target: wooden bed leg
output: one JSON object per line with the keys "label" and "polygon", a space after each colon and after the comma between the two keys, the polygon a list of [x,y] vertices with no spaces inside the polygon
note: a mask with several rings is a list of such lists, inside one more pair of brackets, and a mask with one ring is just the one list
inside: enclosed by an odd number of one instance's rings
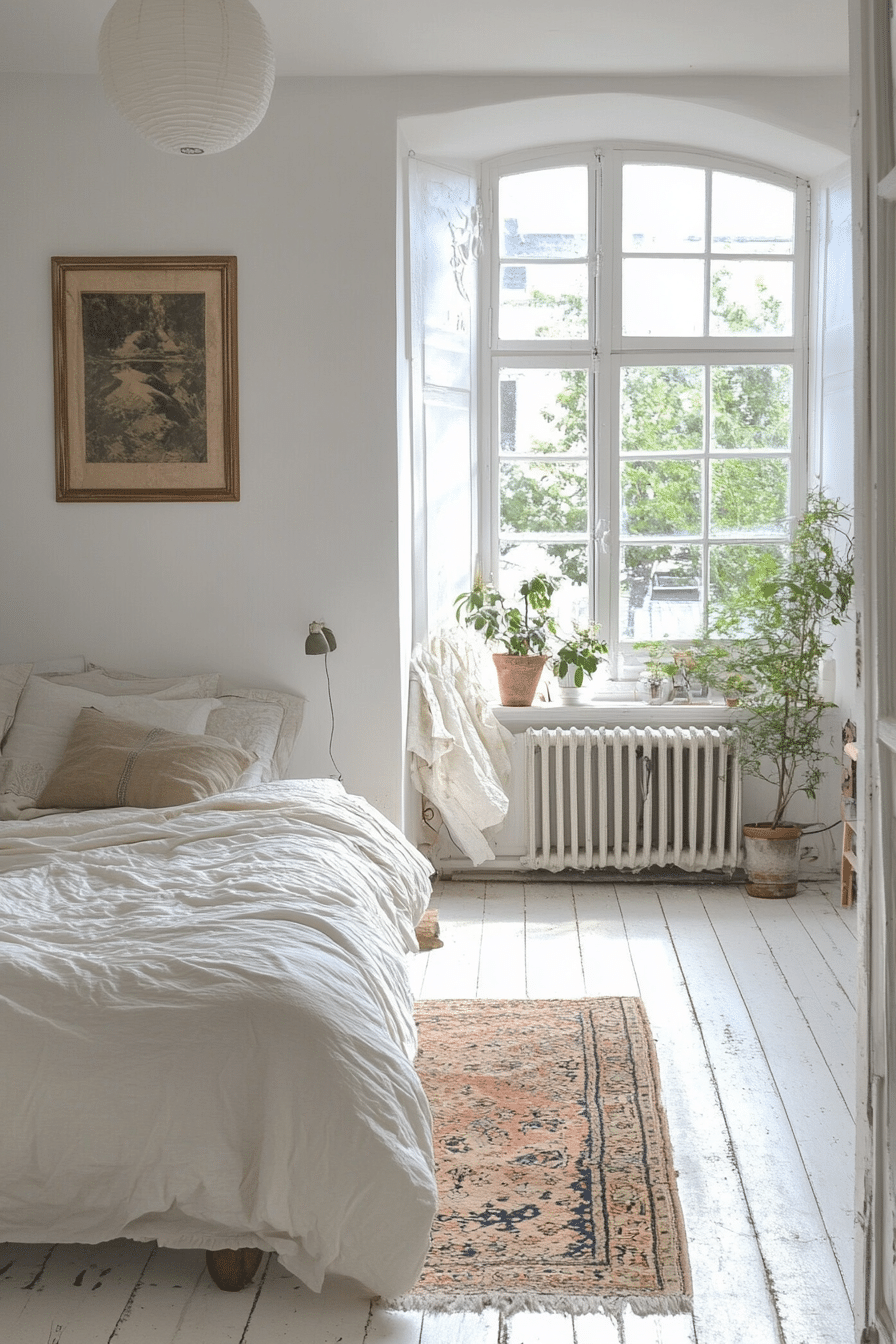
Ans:
{"label": "wooden bed leg", "polygon": [[225,1291],[238,1291],[251,1282],[261,1262],[263,1251],[257,1248],[242,1248],[206,1251],[206,1263],[209,1275],[217,1287]]}

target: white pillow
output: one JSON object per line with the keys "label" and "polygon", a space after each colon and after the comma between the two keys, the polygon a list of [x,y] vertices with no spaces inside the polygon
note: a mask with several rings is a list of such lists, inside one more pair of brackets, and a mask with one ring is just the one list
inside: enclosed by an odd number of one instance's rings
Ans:
{"label": "white pillow", "polygon": [[0,748],[13,720],[19,699],[31,672],[32,665],[28,663],[12,663],[8,664],[0,664]]}
{"label": "white pillow", "polygon": [[204,734],[210,710],[217,704],[211,699],[162,700],[155,697],[131,695],[107,696],[76,687],[55,685],[53,681],[32,674],[20,697],[14,719],[2,750],[3,775],[0,779],[0,792],[16,795],[20,798],[34,800],[40,795],[62,756],[81,709],[87,707],[97,708],[114,717],[182,733]]}
{"label": "white pillow", "polygon": [[277,778],[274,772],[274,761],[284,717],[284,709],[279,705],[233,697],[215,700],[206,725],[206,734],[222,739],[252,753],[256,758],[240,777],[236,787],[243,788]]}
{"label": "white pillow", "polygon": [[32,669],[35,675],[52,675],[82,673],[89,667],[83,654],[59,659],[39,661],[34,664]]}
{"label": "white pillow", "polygon": [[[221,678],[218,694],[223,707],[236,706],[243,702],[246,707],[256,705],[259,711],[262,705],[279,706],[282,711],[282,719],[272,757],[270,772],[263,775],[264,780],[281,779],[286,777],[297,738],[301,727],[305,702],[304,698],[284,692],[237,686]],[[218,726],[216,733],[226,738],[227,734]],[[249,745],[240,739],[240,745]]]}
{"label": "white pillow", "polygon": [[[302,722],[305,699],[287,692],[245,687],[227,682],[216,673],[201,673],[169,678],[151,678],[137,672],[107,668],[91,663],[86,670],[75,675],[53,676],[53,682],[99,692],[106,696],[127,695],[150,695],[156,698],[218,697],[205,730],[207,734],[222,738],[254,753],[257,759],[238,781],[241,787],[286,777]],[[5,790],[0,777],[0,793]]]}
{"label": "white pillow", "polygon": [[84,690],[95,691],[107,696],[126,695],[144,695],[162,699],[208,698],[217,695],[219,674],[199,674],[183,677],[161,678],[150,678],[139,676],[116,677],[99,668],[93,668],[85,672],[71,675],[53,675],[51,679],[55,685],[74,686]]}
{"label": "white pillow", "polygon": [[31,672],[46,674],[82,672],[87,665],[83,656],[75,656],[66,659],[50,661],[36,665],[29,663],[16,663],[0,664],[0,748],[12,723],[19,698]]}

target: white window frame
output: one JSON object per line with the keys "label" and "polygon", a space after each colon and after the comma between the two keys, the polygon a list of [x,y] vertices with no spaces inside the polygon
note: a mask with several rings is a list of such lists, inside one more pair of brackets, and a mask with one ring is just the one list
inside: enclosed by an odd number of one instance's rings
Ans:
{"label": "white window frame", "polygon": [[[621,368],[628,364],[670,364],[791,363],[794,371],[791,454],[791,527],[806,498],[808,462],[808,372],[810,201],[808,182],[794,175],[751,161],[688,148],[626,143],[582,144],[519,152],[483,164],[485,231],[482,260],[481,315],[480,442],[483,448],[480,503],[481,571],[486,578],[498,576],[500,483],[497,386],[501,367],[591,367],[591,427],[587,453],[590,477],[588,530],[585,537],[590,577],[589,619],[598,620],[613,652],[630,653],[632,642],[619,636],[619,395]],[[753,335],[674,337],[622,336],[621,286],[622,164],[635,162],[673,164],[738,174],[795,191],[794,307],[792,336]],[[589,166],[589,331],[587,339],[526,341],[499,339],[497,332],[500,274],[497,204],[499,178],[505,175],[579,164]],[[707,191],[707,277],[713,259],[738,260],[738,253],[712,254],[709,226],[710,195]],[[704,472],[704,536],[698,543],[707,552],[709,471]],[[601,544],[607,535],[611,539],[607,553]],[[704,302],[711,301],[707,282]]]}

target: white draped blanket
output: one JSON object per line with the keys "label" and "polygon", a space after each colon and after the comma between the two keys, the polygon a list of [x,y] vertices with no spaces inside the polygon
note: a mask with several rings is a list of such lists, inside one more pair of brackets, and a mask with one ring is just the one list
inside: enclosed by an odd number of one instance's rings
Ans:
{"label": "white draped blanket", "polygon": [[509,806],[511,734],[495,719],[478,678],[474,654],[459,633],[432,635],[426,648],[416,645],[411,658],[408,715],[408,745],[411,779],[422,795],[436,805],[458,846],[477,866],[495,857],[486,833],[504,822]]}
{"label": "white draped blanket", "polygon": [[427,1251],[436,1202],[428,1106],[413,1067],[416,1040],[405,963],[429,895],[429,866],[383,816],[332,781],[285,781],[162,811],[120,809],[0,823],[0,1240],[95,1243],[123,1236],[173,1247],[255,1246],[276,1252],[284,1266],[316,1290],[328,1271],[352,1276],[374,1293],[392,1296],[412,1287]]}

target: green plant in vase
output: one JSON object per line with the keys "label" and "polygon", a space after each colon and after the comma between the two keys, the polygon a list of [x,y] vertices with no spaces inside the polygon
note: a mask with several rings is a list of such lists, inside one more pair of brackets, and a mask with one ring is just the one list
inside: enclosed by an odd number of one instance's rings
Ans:
{"label": "green plant in vase", "polygon": [[665,641],[660,640],[638,642],[634,646],[635,650],[644,652],[644,669],[640,681],[644,688],[644,697],[648,703],[659,704],[664,702],[668,688],[677,671],[677,665]]}
{"label": "green plant in vase", "polygon": [[594,676],[600,666],[607,661],[609,652],[608,642],[600,637],[600,625],[591,623],[587,625],[574,625],[572,634],[564,639],[553,655],[551,666],[560,683],[560,696],[563,703],[578,703],[587,696],[586,680]]}

